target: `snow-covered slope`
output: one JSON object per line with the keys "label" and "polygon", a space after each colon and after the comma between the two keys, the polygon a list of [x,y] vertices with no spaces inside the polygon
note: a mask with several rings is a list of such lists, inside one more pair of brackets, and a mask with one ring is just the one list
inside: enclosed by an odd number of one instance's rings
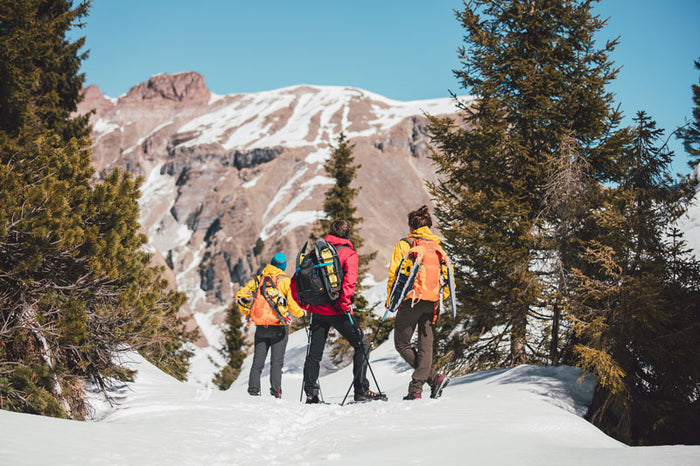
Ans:
{"label": "snow-covered slope", "polygon": [[433,114],[455,113],[454,99],[448,98],[407,102],[395,101],[362,89],[334,86],[313,86],[301,85],[264,92],[232,96],[227,104],[220,103],[218,108],[192,120],[179,128],[178,135],[192,134],[180,145],[187,147],[217,143],[227,150],[243,150],[280,146],[291,148],[313,146],[317,147],[334,142],[340,131],[344,131],[349,139],[372,136],[391,129],[405,119],[427,112]]}
{"label": "snow-covered slope", "polygon": [[304,330],[291,334],[286,360],[282,399],[247,396],[245,382],[251,359],[246,360],[241,378],[226,392],[205,389],[194,384],[180,383],[162,373],[136,355],[130,364],[140,370],[135,383],[117,389],[120,405],[111,409],[103,404],[98,410],[96,422],[76,422],[0,411],[0,459],[7,465],[41,464],[180,465],[306,465],[323,464],[354,465],[452,464],[525,465],[700,465],[700,447],[676,446],[645,448],[631,448],[614,441],[580,417],[591,399],[591,382],[576,383],[581,372],[569,367],[540,367],[526,366],[474,374],[454,379],[440,400],[402,401],[411,372],[388,342],[372,353],[371,363],[381,387],[389,396],[389,401],[339,406],[352,378],[349,367],[320,379],[321,388],[328,405],[306,405],[299,402],[306,337]]}

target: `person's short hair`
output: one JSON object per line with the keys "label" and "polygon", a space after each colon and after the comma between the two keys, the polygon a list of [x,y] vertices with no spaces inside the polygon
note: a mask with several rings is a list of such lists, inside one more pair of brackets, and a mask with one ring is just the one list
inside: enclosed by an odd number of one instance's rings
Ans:
{"label": "person's short hair", "polygon": [[416,210],[412,211],[408,213],[408,224],[411,230],[415,230],[424,226],[431,227],[432,225],[432,221],[428,206],[424,205]]}
{"label": "person's short hair", "polygon": [[349,238],[352,228],[352,224],[348,220],[342,219],[336,219],[331,222],[329,229],[330,234],[340,238],[347,239]]}

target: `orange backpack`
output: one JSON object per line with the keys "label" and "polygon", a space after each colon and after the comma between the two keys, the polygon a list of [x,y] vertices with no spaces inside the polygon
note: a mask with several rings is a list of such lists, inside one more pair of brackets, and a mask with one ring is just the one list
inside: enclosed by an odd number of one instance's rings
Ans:
{"label": "orange backpack", "polygon": [[[452,297],[453,316],[455,312],[453,282],[449,260],[436,241],[422,238],[411,239],[403,238],[411,247],[401,260],[397,270],[397,275],[388,297],[387,312],[396,312],[404,301],[410,298],[412,307],[420,300],[434,302],[434,313],[432,323],[436,322],[438,312],[441,306],[444,286],[449,286]],[[446,281],[443,274],[443,267],[446,267],[448,276]]]}
{"label": "orange backpack", "polygon": [[260,281],[256,276],[256,292],[255,297],[250,309],[249,318],[258,326],[278,325],[283,324],[286,328],[291,320],[287,314],[283,315],[280,311],[280,307],[284,307],[283,304],[286,301],[277,288],[277,284],[282,275],[279,275],[274,279],[268,276],[262,276]]}
{"label": "orange backpack", "polygon": [[408,261],[412,261],[411,269],[415,270],[413,279],[412,288],[408,289],[405,295],[404,299],[411,298],[412,305],[421,300],[439,302],[442,300],[442,294],[444,282],[442,265],[448,263],[444,253],[435,241],[422,238],[415,238],[411,244],[411,247],[404,257]]}

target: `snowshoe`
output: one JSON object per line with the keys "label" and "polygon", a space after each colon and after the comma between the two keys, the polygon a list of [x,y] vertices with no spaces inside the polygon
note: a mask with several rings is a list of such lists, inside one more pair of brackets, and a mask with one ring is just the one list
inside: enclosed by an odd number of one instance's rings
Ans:
{"label": "snowshoe", "polygon": [[430,384],[431,391],[430,398],[438,398],[441,396],[444,389],[449,383],[450,379],[446,377],[442,374],[438,374],[433,380]]}
{"label": "snowshoe", "polygon": [[354,393],[354,402],[376,401],[374,400],[388,401],[388,397],[383,393],[377,393],[370,390],[367,390],[361,393]]}

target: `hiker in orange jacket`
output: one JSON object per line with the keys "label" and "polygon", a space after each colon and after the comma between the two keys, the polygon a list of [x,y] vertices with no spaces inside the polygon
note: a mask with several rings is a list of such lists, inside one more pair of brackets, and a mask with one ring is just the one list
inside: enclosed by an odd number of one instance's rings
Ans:
{"label": "hiker in orange jacket", "polygon": [[[445,376],[436,372],[432,367],[433,345],[433,326],[440,301],[416,300],[408,295],[399,306],[395,322],[394,340],[395,348],[403,358],[414,370],[405,400],[413,400],[422,398],[423,385],[428,383],[431,389],[431,398],[439,397],[447,380]],[[415,240],[420,239],[430,240],[434,242],[439,253],[446,257],[445,252],[439,244],[441,239],[431,232],[432,221],[427,205],[408,213],[408,222],[411,232],[406,239],[400,240],[394,249],[391,258],[388,274],[387,296],[389,296],[400,272],[398,267]],[[443,281],[447,282],[448,274],[446,266],[440,266]],[[417,328],[418,332],[417,343],[415,347],[410,343]],[[448,288],[444,286],[442,299],[446,299],[449,294]],[[389,307],[388,298],[385,306]]]}
{"label": "hiker in orange jacket", "polygon": [[[283,253],[277,253],[265,267],[262,273],[246,284],[236,295],[236,300],[243,315],[248,317],[256,323],[256,330],[254,340],[254,354],[248,382],[248,393],[253,396],[259,396],[261,389],[260,378],[268,351],[271,350],[270,365],[270,393],[277,398],[281,398],[282,393],[281,386],[282,369],[288,338],[288,325],[291,320],[290,314],[299,318],[304,316],[304,312],[293,298],[290,285],[290,279],[284,272],[287,264],[286,257]],[[274,286],[268,289],[271,298],[267,299],[261,295],[261,285],[269,277],[266,285],[271,282]],[[276,306],[277,312],[271,309],[272,304]]]}

